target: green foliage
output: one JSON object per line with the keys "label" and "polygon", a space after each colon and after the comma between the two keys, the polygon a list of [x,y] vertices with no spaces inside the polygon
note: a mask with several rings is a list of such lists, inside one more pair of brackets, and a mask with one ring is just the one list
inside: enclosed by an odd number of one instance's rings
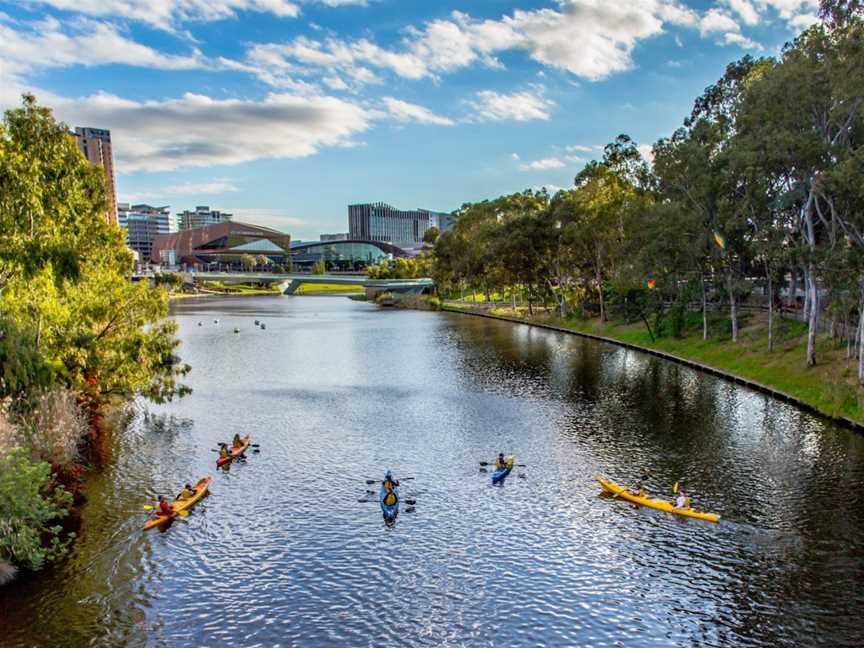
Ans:
{"label": "green foliage", "polygon": [[433,226],[428,229],[424,233],[423,238],[423,242],[429,244],[434,244],[438,238],[440,234],[439,228]]}
{"label": "green foliage", "polygon": [[240,263],[247,271],[251,271],[256,265],[258,261],[255,255],[248,254],[244,254],[240,256]]}
{"label": "green foliage", "polygon": [[44,462],[30,463],[24,450],[18,449],[0,459],[0,560],[7,559],[19,565],[36,570],[66,554],[69,538],[61,538],[62,528],[55,522],[67,515],[73,497],[60,486],[53,485],[50,465]]}
{"label": "green foliage", "polygon": [[[143,395],[160,402],[189,391],[177,382],[190,368],[178,363],[174,323],[166,319],[169,301],[165,290],[131,282],[132,256],[125,246],[122,229],[105,221],[105,177],[101,169],[92,169],[80,153],[64,125],[56,122],[48,109],[37,106],[33,97],[25,97],[23,107],[6,112],[0,137],[0,309],[4,332],[11,339],[0,342],[0,350],[13,368],[7,371],[4,363],[3,389],[6,393],[44,386],[49,380],[72,388],[95,409],[108,400]],[[12,348],[10,340],[26,341],[26,347]]]}
{"label": "green foliage", "polygon": [[327,272],[325,260],[321,258],[317,261],[316,261],[311,270],[311,274],[316,275],[323,275]]}

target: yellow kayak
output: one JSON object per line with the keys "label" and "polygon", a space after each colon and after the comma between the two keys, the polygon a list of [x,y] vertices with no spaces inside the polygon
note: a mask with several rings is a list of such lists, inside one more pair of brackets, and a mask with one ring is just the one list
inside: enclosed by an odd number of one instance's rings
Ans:
{"label": "yellow kayak", "polygon": [[197,503],[206,493],[213,478],[208,476],[198,481],[194,487],[192,496],[188,499],[176,500],[171,504],[172,512],[171,516],[158,513],[144,525],[144,531],[160,525],[177,516],[181,510],[189,509]]}
{"label": "yellow kayak", "polygon": [[621,498],[636,504],[660,510],[681,516],[694,518],[708,521],[716,523],[720,520],[720,516],[716,514],[706,513],[689,508],[676,508],[673,503],[666,500],[634,495],[626,488],[615,483],[604,479],[600,475],[596,475],[596,479],[605,491],[616,495]]}

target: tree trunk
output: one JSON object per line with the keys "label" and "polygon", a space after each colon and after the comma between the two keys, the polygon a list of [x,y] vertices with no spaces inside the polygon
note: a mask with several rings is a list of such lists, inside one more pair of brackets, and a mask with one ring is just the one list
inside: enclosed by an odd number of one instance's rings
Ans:
{"label": "tree trunk", "polygon": [[815,270],[811,262],[808,267],[806,280],[807,284],[807,291],[809,296],[808,331],[806,364],[809,368],[816,365],[816,340],[818,328],[819,306]]}
{"label": "tree trunk", "polygon": [[708,340],[708,329],[707,306],[707,290],[706,290],[704,274],[702,274],[700,282],[701,284],[702,301],[703,323],[703,340]]}
{"label": "tree trunk", "polygon": [[787,298],[787,307],[794,310],[797,310],[797,301],[798,271],[796,266],[792,266],[790,273],[791,275],[789,291]]}
{"label": "tree trunk", "polygon": [[516,299],[516,293],[515,288],[511,288],[511,295],[512,309],[515,316],[517,314]]}
{"label": "tree trunk", "polygon": [[730,302],[730,313],[732,329],[732,341],[737,343],[738,339],[737,303],[735,297],[733,283],[733,277],[731,269],[728,275],[728,287]]}
{"label": "tree trunk", "polygon": [[773,334],[773,321],[774,317],[773,308],[773,301],[774,291],[772,278],[769,271],[767,273],[768,307],[768,353],[773,352],[774,343]]}
{"label": "tree trunk", "polygon": [[859,384],[864,385],[864,303],[862,303],[862,307],[859,313],[859,336],[858,334],[859,342],[859,359],[858,376]]}
{"label": "tree trunk", "polygon": [[532,300],[530,295],[528,295],[527,300],[528,305],[529,317],[533,317],[534,313]]}

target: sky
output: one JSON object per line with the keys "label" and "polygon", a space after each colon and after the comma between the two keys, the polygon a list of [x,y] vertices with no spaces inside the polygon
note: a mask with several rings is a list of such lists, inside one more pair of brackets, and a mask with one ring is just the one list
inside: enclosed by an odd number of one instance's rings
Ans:
{"label": "sky", "polygon": [[452,211],[463,204],[529,188],[567,188],[586,161],[601,156],[603,144],[626,132],[648,153],[652,143],[677,129],[703,89],[721,76],[726,64],[747,54],[772,56],[816,19],[816,0],[157,0],[0,0],[0,109],[19,105],[21,92],[30,91],[68,125],[111,129],[119,201],[171,206],[175,212],[206,205],[234,213],[237,220],[275,227],[303,240],[347,230],[347,204],[382,200],[398,207]]}

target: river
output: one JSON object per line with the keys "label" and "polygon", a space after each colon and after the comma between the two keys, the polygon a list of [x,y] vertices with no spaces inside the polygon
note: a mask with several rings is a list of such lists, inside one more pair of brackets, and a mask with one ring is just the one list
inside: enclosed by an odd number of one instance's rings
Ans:
{"label": "river", "polygon": [[[864,646],[864,439],[761,394],[650,356],[556,332],[453,314],[387,310],[339,297],[186,299],[173,305],[193,395],[163,406],[141,403],[126,433],[117,435],[111,463],[90,475],[80,537],[67,561],[44,574],[0,589],[0,646],[773,646]],[[599,495],[597,472],[628,484],[646,474],[649,491],[669,495],[672,483],[683,478],[697,508],[723,515],[719,524],[688,520]],[[212,473],[211,495],[165,531],[142,532],[144,504]],[[388,526],[373,494],[366,503],[366,478],[379,478],[387,467],[404,478],[403,495],[418,501]],[[236,432],[252,434],[261,449],[225,473],[216,469],[213,448]],[[494,488],[478,462],[492,460],[499,448],[526,464]]]}

